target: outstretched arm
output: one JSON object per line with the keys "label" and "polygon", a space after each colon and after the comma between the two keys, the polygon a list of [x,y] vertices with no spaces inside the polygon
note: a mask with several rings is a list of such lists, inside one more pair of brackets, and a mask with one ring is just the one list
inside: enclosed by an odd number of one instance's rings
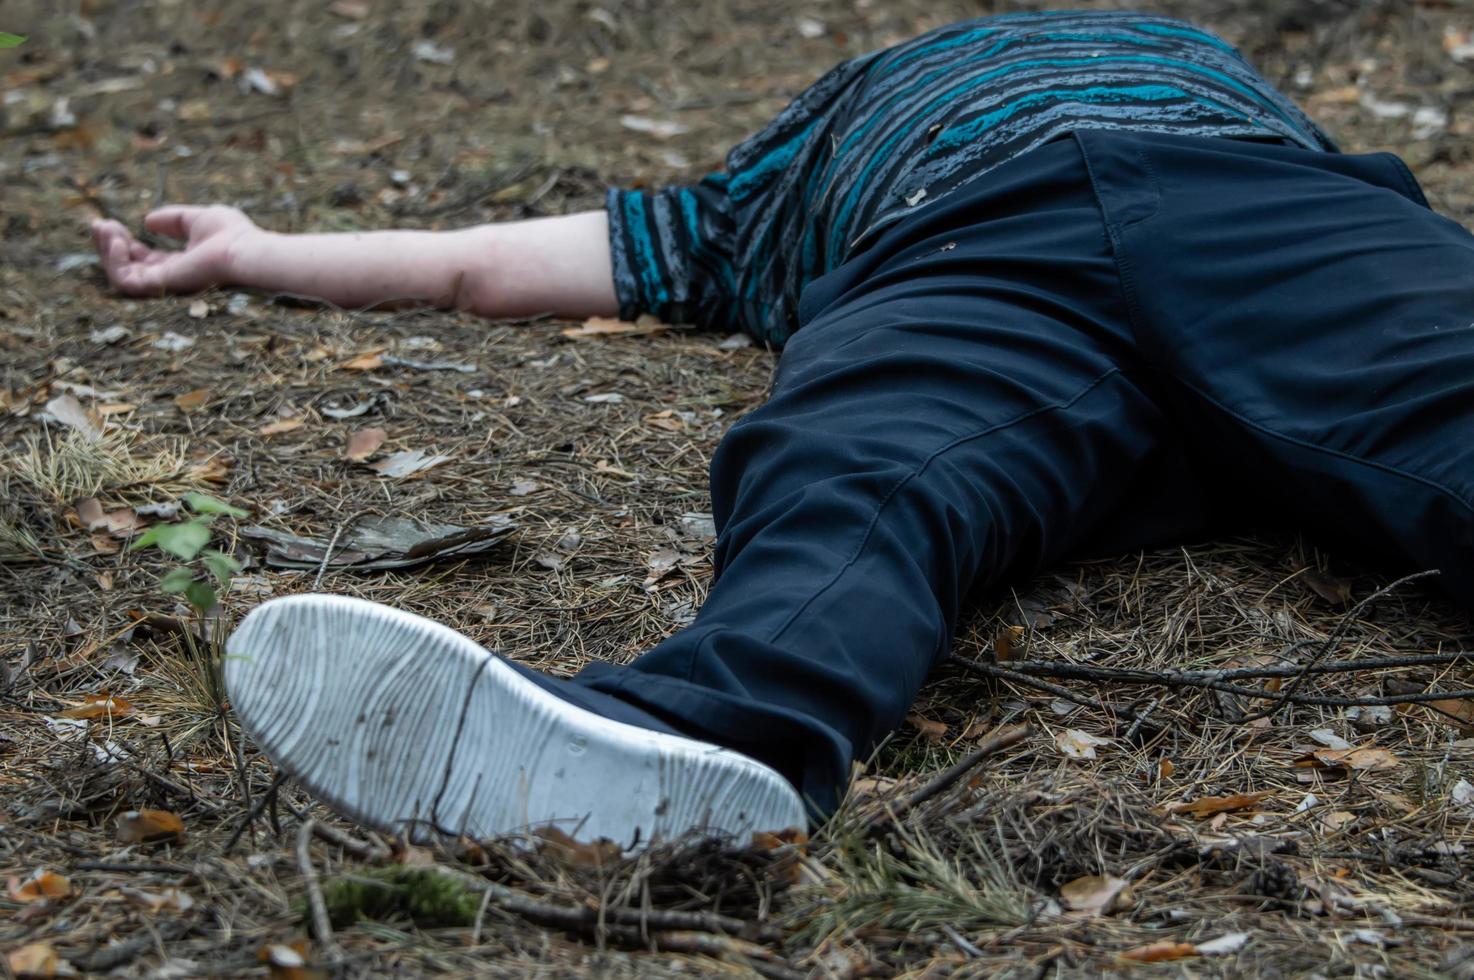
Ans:
{"label": "outstretched arm", "polygon": [[534,220],[488,224],[455,231],[391,231],[325,234],[280,234],[262,230],[237,209],[220,206],[168,206],[146,215],[145,224],[151,232],[182,240],[185,247],[177,251],[148,248],[116,220],[94,222],[94,241],[110,281],[118,291],[135,296],[153,296],[232,285],[315,298],[352,309],[416,301],[490,317],[515,317],[549,313],[567,316],[614,315],[618,309],[613,283],[606,212],[601,210]]}

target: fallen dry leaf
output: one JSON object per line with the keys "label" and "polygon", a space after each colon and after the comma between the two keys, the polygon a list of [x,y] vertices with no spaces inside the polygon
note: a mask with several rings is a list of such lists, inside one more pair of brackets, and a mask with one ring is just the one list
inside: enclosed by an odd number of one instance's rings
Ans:
{"label": "fallen dry leaf", "polygon": [[1226,934],[1215,939],[1196,944],[1196,949],[1199,954],[1207,956],[1220,955],[1226,955],[1238,952],[1248,943],[1249,933],[1245,932],[1236,932]]}
{"label": "fallen dry leaf", "polygon": [[300,939],[288,944],[277,943],[264,945],[258,952],[258,959],[266,964],[270,980],[320,980],[326,976],[324,972],[310,965],[309,952],[310,948],[306,939]]}
{"label": "fallen dry leaf", "polygon": [[451,459],[450,455],[431,455],[419,450],[407,450],[390,455],[368,467],[384,476],[392,478],[402,478],[431,469]]}
{"label": "fallen dry leaf", "polygon": [[1163,780],[1171,777],[1175,771],[1175,765],[1169,758],[1164,758],[1159,761],[1158,768],[1158,779]]}
{"label": "fallen dry leaf", "polygon": [[1313,568],[1302,573],[1301,578],[1302,583],[1319,597],[1333,606],[1344,606],[1350,603],[1352,593],[1351,582]]}
{"label": "fallen dry leaf", "polygon": [[189,478],[198,481],[213,483],[225,483],[229,481],[231,464],[229,460],[218,455],[192,465],[187,474]]}
{"label": "fallen dry leaf", "polygon": [[39,942],[25,945],[7,954],[7,964],[10,972],[18,978],[50,978],[76,975],[76,971],[66,963],[49,943]]}
{"label": "fallen dry leaf", "polygon": [[1474,700],[1458,699],[1442,699],[1428,702],[1424,706],[1429,710],[1441,721],[1456,728],[1463,735],[1474,734]]}
{"label": "fallen dry leaf", "polygon": [[1024,638],[1026,630],[1022,625],[1009,625],[1002,628],[994,637],[994,648],[995,660],[1002,662],[1017,659],[1019,647]]}
{"label": "fallen dry leaf", "polygon": [[76,431],[89,441],[96,441],[101,438],[103,430],[101,421],[97,416],[85,409],[73,394],[63,394],[48,401],[45,406],[45,411],[62,424]]}
{"label": "fallen dry leaf", "polygon": [[1328,832],[1338,831],[1355,821],[1357,815],[1350,811],[1338,810],[1323,814],[1320,818],[1322,828]]}
{"label": "fallen dry leaf", "polygon": [[1066,909],[1095,915],[1103,915],[1130,907],[1134,899],[1129,882],[1111,875],[1097,876],[1093,875],[1078,878],[1063,884],[1060,889],[1060,902]]}
{"label": "fallen dry leaf", "polygon": [[681,560],[681,554],[673,549],[663,548],[651,552],[647,558],[648,576],[641,585],[648,591],[662,579],[676,569]]}
{"label": "fallen dry leaf", "polygon": [[126,811],[116,819],[118,840],[123,843],[157,842],[182,837],[185,831],[184,824],[179,816],[169,811],[153,809]]}
{"label": "fallen dry leaf", "polygon": [[1109,745],[1111,740],[1097,736],[1075,729],[1067,729],[1055,735],[1055,743],[1058,749],[1069,758],[1080,760],[1094,760],[1097,756],[1095,747]]}
{"label": "fallen dry leaf", "polygon": [[356,462],[365,461],[377,451],[387,439],[387,432],[378,426],[356,430],[348,435],[344,456],[345,459]]}
{"label": "fallen dry leaf", "polygon": [[156,892],[124,887],[119,890],[130,902],[152,913],[166,912],[181,913],[189,911],[196,903],[190,895],[177,887],[172,886]]}
{"label": "fallen dry leaf", "polygon": [[598,869],[617,861],[623,851],[620,845],[608,839],[602,839],[589,843],[578,842],[564,831],[554,826],[548,826],[534,830],[533,835],[542,841],[538,848],[540,853],[551,855],[567,867]]}
{"label": "fallen dry leaf", "polygon": [[1132,948],[1119,954],[1120,958],[1131,961],[1148,963],[1168,961],[1200,956],[1199,950],[1192,944],[1170,941],[1159,941]]}
{"label": "fallen dry leaf", "polygon": [[64,898],[73,894],[70,882],[65,876],[44,867],[35,870],[24,880],[13,877],[9,878],[7,891],[10,899],[15,902],[28,903],[57,898]]}
{"label": "fallen dry leaf", "polygon": [[56,717],[88,720],[107,717],[115,719],[128,717],[134,713],[136,709],[131,703],[121,698],[105,693],[94,695],[87,695],[82,704],[60,712]]}
{"label": "fallen dry leaf", "polygon": [[88,497],[77,501],[75,508],[78,520],[90,531],[105,530],[116,537],[127,537],[144,527],[145,523],[132,508],[120,508],[106,512],[96,498]]}
{"label": "fallen dry leaf", "polygon": [[1400,764],[1400,760],[1390,751],[1384,748],[1372,746],[1341,749],[1324,748],[1312,751],[1295,762],[1296,767],[1327,768],[1340,768],[1361,771],[1385,770],[1395,768]]}
{"label": "fallen dry leaf", "polygon": [[935,743],[943,740],[947,733],[948,727],[945,723],[924,717],[916,713],[906,714],[905,721],[913,727],[928,740]]}
{"label": "fallen dry leaf", "polygon": [[669,325],[648,314],[643,314],[634,322],[604,317],[590,317],[579,326],[565,329],[560,332],[562,336],[577,339],[602,336],[635,335],[645,335],[659,333],[669,329]]}
{"label": "fallen dry leaf", "polygon": [[300,428],[305,424],[306,420],[300,416],[292,418],[283,418],[262,427],[257,431],[260,436],[267,437],[293,431]]}
{"label": "fallen dry leaf", "polygon": [[1255,793],[1247,793],[1218,796],[1202,797],[1191,802],[1182,802],[1171,804],[1166,808],[1168,813],[1175,814],[1184,813],[1201,818],[1223,813],[1251,808],[1273,795],[1273,791],[1263,791]]}
{"label": "fallen dry leaf", "polygon": [[383,366],[384,361],[382,357],[383,349],[363,353],[339,366],[345,370],[363,371],[371,371]]}
{"label": "fallen dry leaf", "polygon": [[199,388],[174,396],[173,400],[175,404],[182,412],[189,413],[199,409],[209,402],[212,393],[209,389]]}

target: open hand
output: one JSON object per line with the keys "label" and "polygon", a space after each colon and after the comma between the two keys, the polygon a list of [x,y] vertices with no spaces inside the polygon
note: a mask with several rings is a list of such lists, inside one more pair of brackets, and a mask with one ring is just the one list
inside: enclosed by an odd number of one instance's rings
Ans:
{"label": "open hand", "polygon": [[150,212],[143,221],[150,232],[184,241],[183,250],[154,249],[137,240],[125,226],[116,220],[96,220],[91,225],[97,251],[112,287],[127,295],[140,296],[192,292],[230,282],[234,255],[242,239],[259,231],[256,225],[238,209],[225,206],[170,205]]}

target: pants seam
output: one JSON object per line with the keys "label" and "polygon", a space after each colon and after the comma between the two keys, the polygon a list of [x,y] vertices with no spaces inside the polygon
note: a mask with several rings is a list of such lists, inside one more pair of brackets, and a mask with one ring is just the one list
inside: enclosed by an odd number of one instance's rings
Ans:
{"label": "pants seam", "polygon": [[[1125,258],[1125,249],[1118,230],[1112,221],[1103,196],[1093,161],[1084,143],[1077,135],[1076,140],[1098,209],[1101,215],[1103,229],[1115,268],[1133,340],[1139,357],[1144,335],[1144,319],[1136,295],[1135,279],[1129,264]],[[1153,186],[1158,196],[1152,212],[1147,218],[1154,217],[1160,207],[1160,186],[1156,182],[1155,171],[1142,154],[1141,159],[1153,177]]]}
{"label": "pants seam", "polygon": [[1466,511],[1474,512],[1474,505],[1456,490],[1434,479],[1404,470],[1400,467],[1367,458],[1348,452],[1321,445],[1277,431],[1266,424],[1254,420],[1233,409],[1191,383],[1175,377],[1176,382],[1243,425],[1260,432],[1272,438],[1310,451],[1374,469],[1390,475],[1428,487],[1451,499]]}
{"label": "pants seam", "polygon": [[806,612],[811,605],[838,583],[864,552],[883,514],[890,503],[905,486],[918,477],[937,459],[961,445],[1002,431],[1045,414],[1070,408],[1110,378],[1122,374],[1121,368],[1113,367],[1092,380],[1076,394],[1062,402],[1042,407],[950,441],[929,454],[912,470],[897,480],[878,502],[863,535],[852,553],[827,582],[810,596],[766,638],[765,643],[775,643]]}
{"label": "pants seam", "polygon": [[1402,159],[1393,153],[1383,154],[1399,173],[1403,181],[1407,196],[1412,200],[1431,210],[1431,206],[1410,170]]}

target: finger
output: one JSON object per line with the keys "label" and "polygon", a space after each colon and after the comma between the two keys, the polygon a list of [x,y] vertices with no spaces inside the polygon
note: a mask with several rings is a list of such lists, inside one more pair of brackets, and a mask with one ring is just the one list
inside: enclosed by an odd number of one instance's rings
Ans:
{"label": "finger", "polygon": [[152,250],[142,243],[135,240],[129,244],[129,257],[131,261],[137,262],[145,260],[148,257]]}
{"label": "finger", "polygon": [[189,238],[189,228],[197,217],[207,209],[203,206],[185,205],[170,205],[154,210],[145,216],[144,225],[152,232],[183,240]]}

